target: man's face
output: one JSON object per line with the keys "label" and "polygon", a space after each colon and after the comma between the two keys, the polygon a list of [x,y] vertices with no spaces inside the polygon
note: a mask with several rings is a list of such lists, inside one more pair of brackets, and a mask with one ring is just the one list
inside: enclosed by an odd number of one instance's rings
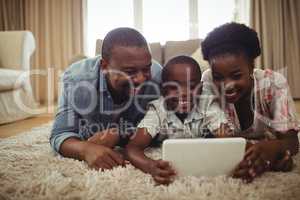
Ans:
{"label": "man's face", "polygon": [[146,81],[151,79],[151,56],[148,47],[132,47],[116,46],[112,49],[110,61],[102,61],[102,69],[107,70],[107,77],[111,88],[116,96],[120,96],[125,102],[130,96],[135,95],[138,91],[139,86]]}

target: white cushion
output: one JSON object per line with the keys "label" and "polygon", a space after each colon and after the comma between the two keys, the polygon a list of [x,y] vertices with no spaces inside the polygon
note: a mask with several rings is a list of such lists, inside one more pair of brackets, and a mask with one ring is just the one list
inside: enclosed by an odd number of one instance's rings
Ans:
{"label": "white cushion", "polygon": [[26,72],[19,70],[6,69],[0,68],[0,92],[3,91],[11,90],[20,88],[24,83],[24,80],[25,76],[21,76],[23,72],[24,73]]}
{"label": "white cushion", "polygon": [[0,67],[3,68],[27,70],[30,68],[30,57],[35,49],[35,41],[34,37],[32,33],[28,31],[0,31]]}

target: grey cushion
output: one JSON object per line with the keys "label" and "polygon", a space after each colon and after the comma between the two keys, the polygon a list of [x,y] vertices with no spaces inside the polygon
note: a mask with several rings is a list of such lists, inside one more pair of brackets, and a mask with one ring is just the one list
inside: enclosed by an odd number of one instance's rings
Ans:
{"label": "grey cushion", "polygon": [[161,64],[163,64],[162,46],[161,45],[158,41],[157,43],[150,43],[149,45],[151,52],[152,58],[154,59]]}
{"label": "grey cushion", "polygon": [[194,40],[180,41],[167,41],[164,48],[164,63],[165,63],[171,58],[178,55],[192,55],[200,46],[200,39],[192,39]]}

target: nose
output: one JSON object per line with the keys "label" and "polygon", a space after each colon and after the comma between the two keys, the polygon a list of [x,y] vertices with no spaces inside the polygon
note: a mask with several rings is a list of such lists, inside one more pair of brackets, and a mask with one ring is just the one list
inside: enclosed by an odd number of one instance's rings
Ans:
{"label": "nose", "polygon": [[138,72],[134,78],[133,79],[134,85],[139,85],[143,83],[147,80],[149,79],[149,77],[143,73],[142,72]]}
{"label": "nose", "polygon": [[235,85],[234,81],[230,80],[225,80],[224,83],[224,87],[225,91],[230,91],[234,89]]}
{"label": "nose", "polygon": [[184,99],[185,99],[189,98],[192,92],[190,91],[192,90],[186,87],[180,87],[180,91],[181,89],[180,93],[180,97]]}

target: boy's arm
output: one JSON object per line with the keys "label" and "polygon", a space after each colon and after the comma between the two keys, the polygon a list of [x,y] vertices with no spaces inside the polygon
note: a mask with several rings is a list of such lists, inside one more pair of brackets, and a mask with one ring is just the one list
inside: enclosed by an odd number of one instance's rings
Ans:
{"label": "boy's arm", "polygon": [[154,160],[146,156],[144,153],[145,148],[149,145],[152,139],[151,135],[147,133],[147,129],[145,128],[139,128],[136,134],[132,139],[127,146],[125,151],[128,159],[135,167],[141,170],[145,173],[150,173],[156,183],[161,184],[168,184],[172,182],[173,180],[172,176],[176,175],[176,173],[169,163],[169,162],[161,160]]}
{"label": "boy's arm", "polygon": [[154,160],[150,158],[149,158],[144,154],[144,150],[150,145],[152,138],[150,134],[148,134],[146,128],[138,128],[136,133],[132,138],[126,147],[126,150],[125,150],[127,157],[132,164],[137,168],[141,170],[146,173],[150,173]]}

